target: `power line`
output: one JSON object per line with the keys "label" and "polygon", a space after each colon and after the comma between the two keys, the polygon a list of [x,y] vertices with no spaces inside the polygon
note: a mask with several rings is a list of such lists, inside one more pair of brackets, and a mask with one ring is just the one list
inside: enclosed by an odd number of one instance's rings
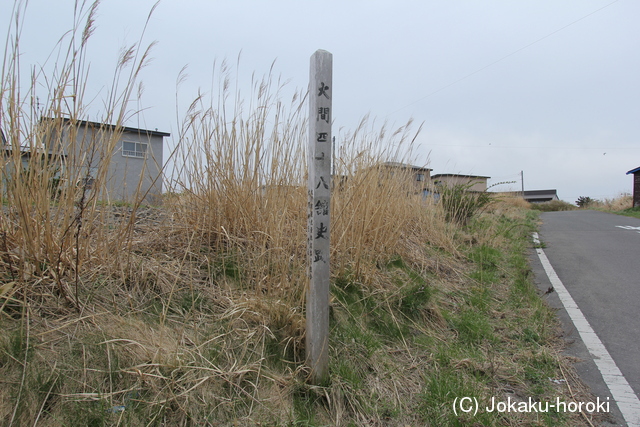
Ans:
{"label": "power line", "polygon": [[408,107],[416,104],[460,82],[474,75],[479,73],[492,66],[540,42],[593,15],[618,2],[620,0],[614,0],[614,1],[600,8],[595,10],[568,24],[514,51],[464,76],[429,93],[421,98],[402,107],[386,115],[386,118]]}
{"label": "power line", "polygon": [[511,149],[541,149],[550,150],[554,149],[587,150],[635,150],[640,149],[640,146],[634,147],[580,147],[558,146],[522,146],[518,145],[510,146],[486,145],[462,145],[440,144],[423,144],[427,147],[443,147],[466,148],[488,148]]}

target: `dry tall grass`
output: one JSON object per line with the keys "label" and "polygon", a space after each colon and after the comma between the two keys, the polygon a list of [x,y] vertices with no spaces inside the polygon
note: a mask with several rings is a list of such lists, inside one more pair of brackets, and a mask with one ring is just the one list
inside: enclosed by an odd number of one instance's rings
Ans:
{"label": "dry tall grass", "polygon": [[[48,75],[42,70],[33,73],[28,84],[23,81],[24,76],[20,61],[20,16],[25,13],[25,4],[16,3],[13,39],[8,39],[5,52],[0,87],[0,125],[7,140],[0,166],[2,172],[4,208],[0,219],[5,271],[12,281],[12,296],[24,301],[36,298],[42,302],[53,297],[80,311],[82,304],[79,298],[80,286],[88,279],[86,275],[104,261],[120,254],[132,224],[125,222],[118,224],[116,232],[107,232],[105,211],[98,208],[106,192],[109,163],[125,119],[130,112],[127,100],[132,97],[138,75],[148,60],[149,50],[139,50],[133,47],[124,50],[115,70],[114,84],[105,101],[102,122],[116,124],[115,132],[106,126],[89,133],[80,133],[80,123],[88,112],[84,98],[88,78],[87,47],[93,28],[98,2],[88,6],[84,3],[78,5],[74,27],[59,43],[55,55],[60,59],[54,64],[44,64],[54,70]],[[46,90],[46,100],[37,98],[43,86]],[[128,74],[124,83],[119,84],[121,74]],[[94,182],[89,186],[93,165]],[[74,141],[73,145],[66,145],[65,140]]]}
{"label": "dry tall grass", "polygon": [[618,196],[613,198],[606,198],[603,200],[595,200],[592,207],[613,211],[622,211],[633,207],[633,195],[626,193],[622,193]]}
{"label": "dry tall grass", "polygon": [[[212,254],[243,265],[243,276],[257,294],[285,296],[292,302],[301,300],[305,284],[307,195],[306,186],[306,122],[303,96],[296,95],[287,109],[278,96],[279,86],[268,76],[255,84],[249,110],[245,111],[243,104],[226,105],[226,100],[242,98],[224,91],[230,85],[222,69],[222,93],[207,105],[202,98],[192,105],[182,130],[177,163],[181,165],[174,173],[173,186],[180,195],[172,198],[166,204],[192,231],[205,241]],[[449,250],[454,248],[450,227],[444,223],[438,209],[426,205],[420,196],[414,195],[410,173],[402,170],[391,173],[382,165],[386,161],[403,161],[411,152],[412,135],[410,123],[392,132],[383,127],[375,131],[365,118],[354,132],[346,135],[335,155],[332,206],[332,258],[337,261],[333,274],[341,274],[347,269],[360,275],[361,260],[376,263],[400,254],[408,237],[435,243]]]}
{"label": "dry tall grass", "polygon": [[[65,145],[76,137],[61,138],[65,118],[72,134],[88,112],[83,97],[88,75],[87,51],[97,6],[96,2],[87,9],[80,7],[76,23],[52,75],[36,74],[25,89],[21,82],[19,37],[13,38],[5,55],[0,93],[0,122],[8,142],[1,166],[6,184],[0,222],[3,314],[27,320],[50,314],[52,331],[38,331],[38,348],[67,338],[70,345],[55,348],[60,355],[87,350],[96,333],[104,338],[97,345],[107,353],[94,356],[99,365],[106,354],[106,370],[113,370],[111,356],[118,352],[119,364],[135,381],[108,381],[107,390],[98,384],[103,376],[87,367],[67,366],[62,369],[73,380],[55,390],[59,399],[84,400],[122,397],[135,383],[152,382],[155,395],[147,397],[158,406],[187,399],[188,392],[213,379],[235,382],[250,373],[256,382],[266,353],[264,346],[271,338],[293,353],[294,368],[299,370],[304,330],[302,309],[306,283],[306,175],[304,97],[298,94],[288,106],[279,99],[280,84],[269,75],[254,84],[249,105],[240,102],[241,94],[229,94],[229,69],[221,67],[221,91],[214,100],[196,99],[184,118],[175,153],[176,170],[168,171],[170,195],[161,208],[139,209],[143,194],[128,208],[116,208],[105,202],[108,165],[126,119],[132,114],[128,103],[150,50],[125,49],[115,71],[114,82],[101,121],[116,125],[116,133],[101,129],[79,147]],[[378,267],[398,255],[418,264],[426,262],[417,249],[428,241],[446,250],[455,251],[451,230],[437,209],[412,194],[407,175],[389,174],[379,165],[384,161],[402,161],[412,145],[410,123],[391,133],[385,127],[375,132],[366,121],[342,142],[335,159],[334,197],[332,202],[334,278],[347,274],[372,287],[380,284]],[[16,405],[0,408],[1,415],[21,424],[40,418],[48,400],[29,406],[25,381],[32,368],[24,366]],[[130,316],[155,309],[162,325],[150,333]],[[31,101],[39,84],[47,86],[49,97],[39,110]],[[214,338],[208,335],[214,328],[203,313],[215,313],[216,322],[226,319]],[[210,361],[211,345],[237,359]],[[181,333],[166,325],[182,316],[190,318],[190,328],[181,323]],[[177,381],[170,374],[172,365],[191,372]],[[87,185],[88,171],[94,163],[100,164],[92,186]],[[176,344],[185,340],[195,343],[192,351]],[[62,169],[59,161],[63,153],[68,154]],[[27,354],[33,336],[27,332]],[[239,356],[233,346],[245,347]],[[66,317],[79,311],[79,318]],[[80,391],[71,382],[80,381]],[[27,167],[21,162],[29,154]],[[48,358],[44,349],[38,357]],[[261,341],[263,348],[251,348]]]}

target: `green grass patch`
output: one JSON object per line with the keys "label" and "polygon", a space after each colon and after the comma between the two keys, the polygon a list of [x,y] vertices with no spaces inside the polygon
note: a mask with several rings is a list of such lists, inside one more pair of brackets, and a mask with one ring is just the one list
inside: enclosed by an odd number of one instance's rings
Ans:
{"label": "green grass patch", "polygon": [[428,425],[435,426],[467,426],[471,425],[494,426],[501,425],[501,416],[480,411],[477,415],[460,411],[456,414],[453,408],[454,400],[466,397],[477,398],[481,403],[487,400],[486,386],[474,378],[454,369],[443,369],[432,373],[425,381],[425,385],[421,394],[422,403],[420,407],[420,413],[424,422]]}
{"label": "green grass patch", "polygon": [[465,309],[449,317],[448,321],[451,328],[457,332],[460,342],[469,345],[478,345],[488,341],[493,341],[494,337],[491,324],[487,316],[479,311],[472,309]]}
{"label": "green grass patch", "polygon": [[395,282],[400,290],[396,305],[401,313],[411,319],[416,319],[420,317],[424,310],[432,300],[435,290],[428,282],[426,278],[420,272],[406,264],[404,260],[400,257],[396,257],[387,264],[387,270],[401,272],[402,274],[395,278]]}
{"label": "green grass patch", "polygon": [[615,213],[620,215],[632,217],[636,218],[640,218],[640,207],[633,207],[635,208],[631,208],[625,209],[621,211],[612,211],[612,213]]}

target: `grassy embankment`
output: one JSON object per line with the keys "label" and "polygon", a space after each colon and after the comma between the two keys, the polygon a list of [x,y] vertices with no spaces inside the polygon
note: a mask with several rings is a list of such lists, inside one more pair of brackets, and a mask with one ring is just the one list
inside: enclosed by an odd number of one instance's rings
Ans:
{"label": "grassy embankment", "polygon": [[617,214],[631,217],[640,218],[640,208],[627,208],[620,211],[612,211],[610,212],[615,213]]}
{"label": "grassy embankment", "polygon": [[529,207],[533,210],[541,212],[564,211],[576,210],[578,207],[574,205],[564,201],[558,200],[548,202],[540,203],[532,203]]}
{"label": "grassy embankment", "polygon": [[587,207],[589,208],[599,210],[625,216],[640,218],[640,208],[633,208],[633,195],[626,193],[628,194],[622,194],[616,198],[601,200],[596,200]]}
{"label": "grassy embankment", "polygon": [[[640,218],[640,209],[632,207],[633,203],[633,196],[627,193],[623,193],[617,197],[600,200],[592,199],[581,207],[583,209],[592,209],[632,217]],[[564,201],[552,201],[543,203],[531,204],[530,208],[534,210],[542,212],[576,210],[580,207]]]}
{"label": "grassy embankment", "polygon": [[[275,425],[589,425],[590,414],[453,414],[454,398],[475,397],[484,405],[491,399],[586,400],[561,347],[555,315],[540,299],[532,283],[526,255],[535,216],[516,201],[499,201],[469,215],[455,215],[460,203],[429,204],[407,193],[402,173],[386,174],[376,165],[385,160],[401,161],[413,136],[409,128],[373,130],[365,124],[341,139],[335,172],[344,177],[332,200],[331,383],[323,387],[307,385],[303,360],[306,227],[305,157],[302,141],[306,140],[305,109],[299,97],[286,107],[278,97],[278,87],[269,76],[255,84],[250,103],[228,103],[228,72],[221,72],[219,97],[208,104],[203,98],[197,99],[183,119],[174,160],[181,170],[169,171],[174,191],[159,207],[143,207],[136,201],[123,209],[100,200],[108,183],[107,166],[118,135],[99,140],[101,149],[69,161],[62,184],[57,184],[55,161],[34,155],[26,171],[9,175],[0,222],[0,417],[3,425],[75,426],[80,425]],[[51,131],[40,126],[30,100],[40,83],[49,89],[44,116],[86,119],[82,93],[87,75],[84,62],[93,16],[89,13],[54,76],[35,76],[31,86],[20,92],[19,45],[9,43],[0,87],[2,127],[10,142],[27,142],[33,153],[39,150]],[[126,50],[115,74],[130,76],[124,85],[112,89],[102,121],[122,125],[146,53]],[[89,156],[100,156],[101,165],[92,188],[82,184]],[[22,170],[16,145],[4,159],[4,170]]]}

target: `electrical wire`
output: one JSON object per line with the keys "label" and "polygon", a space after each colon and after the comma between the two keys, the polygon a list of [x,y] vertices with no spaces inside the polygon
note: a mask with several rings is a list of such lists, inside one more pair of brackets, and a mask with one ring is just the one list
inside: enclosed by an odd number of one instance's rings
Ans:
{"label": "electrical wire", "polygon": [[452,86],[491,67],[496,64],[542,41],[591,16],[616,3],[621,0],[614,0],[614,1],[589,13],[574,21],[520,48],[464,76],[435,90],[420,98],[384,116],[388,117],[402,110],[418,103]]}
{"label": "electrical wire", "polygon": [[640,146],[618,147],[592,147],[558,146],[511,146],[487,145],[463,145],[441,144],[428,144],[424,143],[425,147],[440,147],[463,148],[488,148],[511,149],[540,149],[551,150],[555,149],[596,150],[628,150],[630,149],[635,150],[640,149]]}

